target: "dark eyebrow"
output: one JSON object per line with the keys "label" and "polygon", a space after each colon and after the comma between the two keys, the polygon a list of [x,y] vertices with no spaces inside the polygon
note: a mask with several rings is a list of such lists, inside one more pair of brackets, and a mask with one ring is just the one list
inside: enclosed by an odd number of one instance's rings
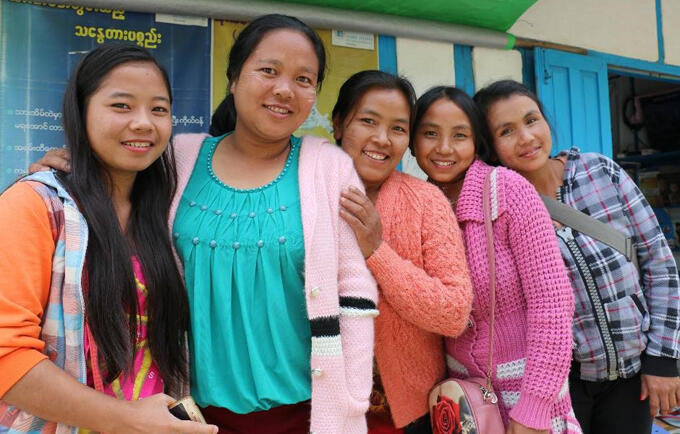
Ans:
{"label": "dark eyebrow", "polygon": [[[538,114],[542,116],[540,110],[533,109],[528,111],[528,112],[524,114],[523,119],[525,119],[529,116]],[[507,122],[493,127],[491,131],[495,131],[501,128],[512,124],[512,122]]]}
{"label": "dark eyebrow", "polygon": [[[258,58],[257,63],[262,64],[273,64],[277,66],[283,65],[282,64],[282,62],[276,59],[270,59],[266,58],[264,59],[259,59]],[[301,69],[305,72],[318,76],[318,73],[311,68],[304,65]]]}
{"label": "dark eyebrow", "polygon": [[[421,122],[421,123],[418,128],[425,127],[441,128],[441,126],[435,123],[429,122]],[[466,124],[457,124],[459,125],[455,125],[450,129],[464,129],[471,130],[471,126],[470,126]]]}
{"label": "dark eyebrow", "polygon": [[497,131],[497,130],[510,125],[512,124],[511,122],[507,122],[493,127],[492,131]]}
{"label": "dark eyebrow", "polygon": [[125,92],[119,92],[114,92],[109,95],[110,98],[122,98],[120,97],[127,98],[133,98],[133,95],[129,93]]}
{"label": "dark eyebrow", "polygon": [[419,128],[426,127],[435,128],[439,128],[441,127],[437,124],[432,122],[421,122],[418,127]]}
{"label": "dark eyebrow", "polygon": [[378,112],[374,110],[369,108],[366,108],[361,110],[356,114],[367,114],[372,115],[376,117],[382,118],[382,115]]}
{"label": "dark eyebrow", "polygon": [[[111,94],[110,93],[109,98],[134,98],[134,95],[131,94],[126,92],[115,92]],[[164,101],[169,103],[170,101],[168,97],[162,96],[156,96],[152,98],[152,100],[157,101]]]}
{"label": "dark eyebrow", "polygon": [[463,129],[470,130],[472,129],[470,125],[464,124],[457,124],[459,125],[455,125],[450,129]]}

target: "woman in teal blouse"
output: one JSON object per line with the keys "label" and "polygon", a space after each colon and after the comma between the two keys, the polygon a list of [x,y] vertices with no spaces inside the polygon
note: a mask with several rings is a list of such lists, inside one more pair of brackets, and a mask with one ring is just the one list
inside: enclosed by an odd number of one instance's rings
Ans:
{"label": "woman in teal blouse", "polygon": [[297,19],[273,14],[255,20],[240,33],[230,53],[228,70],[229,94],[214,113],[210,137],[178,136],[176,142],[180,199],[175,201],[176,211],[170,218],[175,247],[184,268],[191,314],[190,345],[192,395],[203,409],[207,420],[219,426],[222,433],[366,433],[365,414],[371,387],[373,331],[377,292],[351,228],[338,216],[342,188],[362,186],[349,157],[329,142],[307,136],[302,140],[291,135],[310,114],[325,71],[325,52],[318,34]]}
{"label": "woman in teal blouse", "polygon": [[[310,362],[311,340],[310,325],[305,312],[304,278],[302,272],[304,264],[304,248],[297,177],[300,139],[294,137],[282,171],[274,180],[260,187],[249,189],[238,189],[225,184],[213,173],[212,162],[216,147],[226,135],[205,139],[189,181],[182,197],[173,227],[175,246],[184,266],[192,314],[192,335],[190,351],[192,363],[192,387],[196,401],[203,406],[218,402],[235,413],[242,414],[309,400],[311,396]],[[211,273],[200,273],[209,268]]]}

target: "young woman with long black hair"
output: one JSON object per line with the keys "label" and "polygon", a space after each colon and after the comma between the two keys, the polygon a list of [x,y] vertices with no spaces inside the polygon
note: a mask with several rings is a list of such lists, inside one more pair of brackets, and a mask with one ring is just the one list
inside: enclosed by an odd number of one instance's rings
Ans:
{"label": "young woman with long black hair", "polygon": [[72,173],[39,172],[13,185],[0,196],[0,429],[15,432],[77,432],[79,428],[113,433],[214,432],[216,427],[175,419],[166,408],[172,400],[164,391],[179,393],[188,379],[185,335],[188,328],[188,305],[185,291],[172,256],[166,222],[176,181],[171,155],[167,150],[171,129],[170,107],[172,98],[167,73],[146,50],[134,46],[105,45],[92,50],[77,65],[67,85],[63,106],[64,133],[71,156]]}

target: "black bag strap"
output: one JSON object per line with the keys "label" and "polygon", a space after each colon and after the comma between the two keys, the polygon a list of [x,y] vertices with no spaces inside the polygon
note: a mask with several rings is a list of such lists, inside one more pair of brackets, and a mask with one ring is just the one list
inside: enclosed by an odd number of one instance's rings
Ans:
{"label": "black bag strap", "polygon": [[541,194],[541,197],[552,219],[579,232],[589,236],[609,246],[623,255],[639,270],[636,250],[631,237],[627,237],[623,233],[607,224],[596,219],[557,200]]}

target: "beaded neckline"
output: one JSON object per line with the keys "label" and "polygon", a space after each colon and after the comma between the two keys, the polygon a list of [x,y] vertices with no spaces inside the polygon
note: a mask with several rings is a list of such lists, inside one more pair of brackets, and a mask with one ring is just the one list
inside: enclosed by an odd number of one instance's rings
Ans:
{"label": "beaded neckline", "polygon": [[277,177],[268,183],[258,187],[247,189],[242,189],[231,186],[221,181],[218,176],[214,172],[212,166],[213,157],[217,146],[229,133],[219,137],[216,137],[209,150],[207,161],[207,167],[210,177],[220,186],[231,191],[244,193],[261,191],[274,185],[280,181],[286,174],[291,164],[298,147],[297,142],[292,135],[289,142],[290,146],[290,150],[283,168]]}

